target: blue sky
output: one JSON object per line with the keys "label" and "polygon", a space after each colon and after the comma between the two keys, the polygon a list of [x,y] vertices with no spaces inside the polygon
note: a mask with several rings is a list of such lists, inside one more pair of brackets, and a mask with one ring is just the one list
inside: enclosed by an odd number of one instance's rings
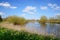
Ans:
{"label": "blue sky", "polygon": [[2,17],[6,17],[15,15],[21,17],[23,17],[27,19],[38,19],[42,16],[45,16],[49,18],[50,17],[57,16],[55,15],[60,15],[60,0],[0,0],[0,15],[2,15]]}

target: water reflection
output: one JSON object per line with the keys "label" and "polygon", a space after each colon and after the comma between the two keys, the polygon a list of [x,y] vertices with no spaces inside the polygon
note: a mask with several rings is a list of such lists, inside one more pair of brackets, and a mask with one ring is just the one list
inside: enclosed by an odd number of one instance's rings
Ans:
{"label": "water reflection", "polygon": [[51,35],[52,34],[60,37],[60,24],[48,24],[50,23],[45,24],[41,24],[37,22],[30,22],[25,25],[26,31],[39,34],[46,35]]}
{"label": "water reflection", "polygon": [[41,23],[40,25],[41,29],[40,27],[40,32],[41,34],[45,34],[46,36],[47,33],[46,28],[47,30],[47,26],[48,25],[44,24]]}
{"label": "water reflection", "polygon": [[47,29],[48,33],[49,34],[53,34],[57,31],[56,30],[55,24],[49,24],[47,27],[48,31]]}

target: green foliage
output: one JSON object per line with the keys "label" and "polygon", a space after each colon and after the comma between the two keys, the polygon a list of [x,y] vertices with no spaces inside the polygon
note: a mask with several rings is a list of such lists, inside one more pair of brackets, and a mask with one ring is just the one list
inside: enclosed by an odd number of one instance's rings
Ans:
{"label": "green foliage", "polygon": [[22,25],[26,23],[26,19],[25,19],[21,17],[13,16],[9,16],[11,17],[6,18],[7,21],[16,25]]}
{"label": "green foliage", "polygon": [[53,17],[49,19],[49,23],[59,23],[60,25],[60,19],[57,18],[53,18]]}
{"label": "green foliage", "polygon": [[37,20],[38,22],[43,24],[48,23],[49,23],[53,24],[51,23],[56,24],[54,23],[60,24],[60,16],[50,17],[52,18],[47,19],[47,17],[45,16],[41,16],[40,20]]}
{"label": "green foliage", "polygon": [[40,23],[46,23],[47,21],[47,17],[46,16],[42,16],[40,20]]}
{"label": "green foliage", "polygon": [[55,21],[55,19],[53,17],[49,19],[50,24],[51,23],[54,23]]}
{"label": "green foliage", "polygon": [[36,34],[29,33],[24,31],[20,31],[19,33],[19,31],[15,31],[3,28],[0,28],[0,40],[60,40],[60,38],[56,38],[52,36],[44,36]]}

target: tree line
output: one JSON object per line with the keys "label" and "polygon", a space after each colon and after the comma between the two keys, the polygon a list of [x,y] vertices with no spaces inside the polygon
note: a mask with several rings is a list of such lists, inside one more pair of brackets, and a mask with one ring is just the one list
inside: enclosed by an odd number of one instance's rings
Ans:
{"label": "tree line", "polygon": [[44,24],[47,23],[59,23],[60,25],[60,16],[57,16],[48,18],[45,16],[41,16],[41,19],[40,17],[39,22]]}
{"label": "tree line", "polygon": [[[11,16],[4,18],[1,17],[1,14],[0,16],[0,22],[4,21],[5,22],[6,21],[14,24],[15,25],[23,25],[29,22],[34,21],[32,20],[26,20],[25,18],[16,16]],[[48,18],[45,16],[41,16],[41,18],[37,21],[40,23],[44,23],[42,24],[49,23],[59,23],[60,25],[60,16],[56,16],[54,19],[54,17]]]}

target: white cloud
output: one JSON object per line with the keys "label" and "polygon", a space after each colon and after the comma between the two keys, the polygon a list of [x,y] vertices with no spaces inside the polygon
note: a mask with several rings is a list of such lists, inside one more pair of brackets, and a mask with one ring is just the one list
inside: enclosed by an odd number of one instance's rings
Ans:
{"label": "white cloud", "polygon": [[0,3],[0,7],[1,6],[14,9],[18,7],[13,6],[9,3],[7,2],[3,2],[5,3]]}
{"label": "white cloud", "polygon": [[9,8],[11,8],[14,9],[18,7],[13,6]]}
{"label": "white cloud", "polygon": [[60,10],[60,6],[56,5],[58,4],[53,4],[49,3],[48,6],[56,10]]}
{"label": "white cloud", "polygon": [[0,11],[0,15],[3,15],[5,13],[1,12]]}
{"label": "white cloud", "polygon": [[40,9],[43,10],[47,10],[48,7],[46,6],[40,6]]}
{"label": "white cloud", "polygon": [[30,14],[35,14],[36,10],[36,7],[30,6],[26,6],[26,8],[22,11]]}

